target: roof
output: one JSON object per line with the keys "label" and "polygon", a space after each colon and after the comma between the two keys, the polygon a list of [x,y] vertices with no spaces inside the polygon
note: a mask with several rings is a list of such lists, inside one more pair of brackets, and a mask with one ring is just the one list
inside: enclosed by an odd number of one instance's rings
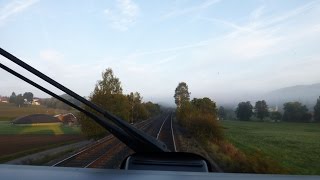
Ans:
{"label": "roof", "polygon": [[60,122],[59,119],[50,115],[42,114],[32,114],[34,115],[29,115],[22,117],[17,118],[12,121],[13,124],[24,124],[41,123],[56,123]]}

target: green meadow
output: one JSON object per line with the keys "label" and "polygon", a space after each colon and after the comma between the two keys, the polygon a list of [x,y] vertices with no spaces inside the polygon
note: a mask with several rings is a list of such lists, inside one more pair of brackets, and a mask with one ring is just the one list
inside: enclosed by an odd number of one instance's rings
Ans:
{"label": "green meadow", "polygon": [[224,128],[226,138],[239,149],[246,153],[248,155],[253,154],[257,152],[275,161],[294,174],[320,174],[320,123],[286,123],[254,122],[232,121],[221,121]]}

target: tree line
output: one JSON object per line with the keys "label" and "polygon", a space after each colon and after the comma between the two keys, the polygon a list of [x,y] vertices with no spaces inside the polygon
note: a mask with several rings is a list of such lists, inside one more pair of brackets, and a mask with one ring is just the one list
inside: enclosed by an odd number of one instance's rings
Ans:
{"label": "tree line", "polygon": [[[131,123],[134,123],[138,121],[145,120],[162,112],[160,105],[150,102],[143,102],[143,97],[137,92],[132,92],[128,94],[124,94],[120,80],[114,74],[111,68],[107,68],[102,74],[101,80],[98,80],[93,91],[88,98],[92,102],[121,118]],[[87,137],[92,138],[98,138],[106,135],[107,131],[99,125],[93,121],[85,115],[81,113],[79,117],[81,125],[82,131]],[[91,109],[85,106],[85,109],[91,112],[96,113]]]}
{"label": "tree line", "polygon": [[[218,119],[224,119],[218,116],[224,115],[225,119],[230,111],[229,109],[224,109],[221,105],[218,110],[216,103],[208,97],[190,99],[190,93],[187,84],[184,82],[180,82],[176,88],[174,96],[176,105],[176,117],[179,124],[187,130],[186,132],[190,133],[207,152],[211,154],[211,157],[220,164],[218,165],[228,172],[248,172],[263,173],[267,172],[276,173],[282,173],[285,171],[275,163],[259,154],[255,153],[249,156],[233,146],[228,140],[224,138],[223,129]],[[258,102],[257,107],[264,109],[266,105],[262,102]],[[261,117],[265,115],[266,111],[257,112],[257,116]],[[248,111],[243,114],[249,113]]]}
{"label": "tree line", "polygon": [[[40,99],[40,103],[48,108],[59,109],[70,110],[74,109],[72,107],[53,97],[49,98],[44,98]],[[67,94],[64,94],[59,96],[69,101],[78,106],[81,106],[81,102],[80,102],[74,98]]]}
{"label": "tree line", "polygon": [[[236,116],[238,120],[244,121],[248,121],[255,117],[262,121],[267,118],[275,121],[276,122],[280,121],[291,122],[311,122],[312,118],[314,122],[320,122],[320,97],[319,97],[314,107],[313,113],[309,112],[308,108],[304,105],[299,102],[288,102],[283,104],[283,114],[277,110],[273,111],[269,111],[268,105],[265,100],[261,100],[256,102],[254,107],[250,101],[242,102],[239,103],[235,111]],[[219,118],[224,119],[226,118],[226,113],[224,108],[220,107],[218,111]]]}
{"label": "tree line", "polygon": [[15,92],[12,92],[11,96],[9,98],[9,103],[15,104],[17,106],[22,107],[20,106],[25,106],[32,103],[33,99],[33,93],[29,92],[25,92],[24,94],[18,94],[17,96]]}

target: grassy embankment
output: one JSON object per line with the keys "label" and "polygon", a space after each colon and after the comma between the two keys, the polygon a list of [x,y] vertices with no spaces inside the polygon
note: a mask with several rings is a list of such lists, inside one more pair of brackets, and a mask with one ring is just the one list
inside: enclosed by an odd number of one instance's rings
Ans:
{"label": "grassy embankment", "polygon": [[320,124],[312,123],[278,123],[256,122],[226,121],[222,121],[222,125],[224,128],[225,138],[248,156],[258,154],[280,166],[288,170],[288,173],[293,174],[320,174],[320,142],[319,144],[320,136]]}

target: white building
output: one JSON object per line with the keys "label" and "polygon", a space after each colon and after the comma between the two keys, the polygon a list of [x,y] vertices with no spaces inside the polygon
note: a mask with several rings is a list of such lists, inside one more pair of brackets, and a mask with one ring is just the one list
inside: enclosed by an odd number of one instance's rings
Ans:
{"label": "white building", "polygon": [[38,98],[34,98],[32,102],[32,105],[40,105],[40,100]]}

